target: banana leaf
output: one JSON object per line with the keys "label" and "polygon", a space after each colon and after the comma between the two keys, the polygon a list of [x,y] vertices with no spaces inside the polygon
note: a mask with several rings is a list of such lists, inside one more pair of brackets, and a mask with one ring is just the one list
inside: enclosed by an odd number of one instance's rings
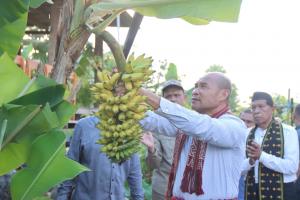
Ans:
{"label": "banana leaf", "polygon": [[73,116],[76,111],[76,107],[71,104],[68,102],[64,100],[52,108],[53,111],[56,112],[57,117],[59,122],[58,127],[61,128],[66,124],[68,123],[69,119]]}
{"label": "banana leaf", "polygon": [[27,167],[20,171],[12,178],[11,187],[12,195],[13,199],[22,200],[31,200],[35,197],[39,195],[40,196],[50,188],[63,181],[71,178],[88,169],[72,160],[65,157],[65,137],[63,133],[59,131],[52,131],[52,132],[45,134],[41,136],[33,143],[31,151],[32,154],[27,163]]}
{"label": "banana leaf", "polygon": [[29,0],[11,0],[7,1],[1,1],[0,12],[0,39],[1,37],[0,44],[0,57],[5,51],[10,58],[14,58],[17,53],[21,43],[22,38],[24,34],[27,21],[29,2]]}
{"label": "banana leaf", "polygon": [[32,83],[24,93],[27,94],[35,91],[49,86],[54,86],[58,84],[52,79],[46,78],[46,77],[42,75],[39,75],[35,78],[34,79]]}
{"label": "banana leaf", "polygon": [[52,112],[48,104],[41,110],[39,105],[34,105],[23,106],[17,105],[7,105],[3,106],[0,110],[0,122],[1,124],[4,120],[8,121],[3,143],[3,148],[0,152],[0,163],[6,163],[0,165],[0,175],[4,174],[18,167],[24,163],[28,157],[32,143],[37,137],[51,130],[60,126],[59,120],[55,112]]}
{"label": "banana leaf", "polygon": [[63,85],[52,85],[54,86],[49,86],[27,94],[20,97],[8,103],[12,104],[25,105],[31,104],[44,105],[47,103],[52,107],[60,103],[63,99],[65,89]]}
{"label": "banana leaf", "polygon": [[4,53],[0,58],[0,89],[1,93],[0,98],[0,105],[2,104],[10,101],[17,97],[23,90],[25,85],[29,82],[29,79],[20,68],[19,69],[16,65],[6,53]]}
{"label": "banana leaf", "polygon": [[0,150],[1,150],[4,137],[4,135],[6,131],[7,123],[7,119],[4,119],[1,124],[0,129]]}
{"label": "banana leaf", "polygon": [[181,18],[188,22],[196,25],[207,24],[211,21],[233,22],[237,22],[241,4],[241,0],[104,0],[100,2],[92,5],[87,8],[84,15],[85,16],[86,24],[89,27],[93,27],[94,29],[103,30],[106,25],[105,21],[101,24],[94,27],[93,26],[96,20],[96,16],[102,17],[112,12],[113,14],[121,11],[127,9],[133,9],[138,12],[146,16],[153,16],[164,19],[177,18]]}
{"label": "banana leaf", "polygon": [[0,152],[0,164],[1,162],[0,169],[0,176],[4,175],[15,169],[19,167],[24,163],[25,163],[29,155],[29,153],[28,144],[24,143],[19,143],[11,142],[2,150]]}

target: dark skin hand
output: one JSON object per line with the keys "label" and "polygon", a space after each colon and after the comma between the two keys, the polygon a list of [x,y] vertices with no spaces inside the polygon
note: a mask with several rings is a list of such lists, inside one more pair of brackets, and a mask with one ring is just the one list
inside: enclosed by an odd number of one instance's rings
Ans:
{"label": "dark skin hand", "polygon": [[248,145],[247,146],[246,150],[249,157],[250,158],[249,162],[252,166],[255,162],[255,161],[259,159],[262,151],[260,145],[253,141]]}

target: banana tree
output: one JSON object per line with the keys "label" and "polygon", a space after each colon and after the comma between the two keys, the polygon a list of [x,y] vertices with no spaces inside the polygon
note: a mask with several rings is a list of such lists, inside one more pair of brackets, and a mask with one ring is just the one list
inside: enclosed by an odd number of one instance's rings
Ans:
{"label": "banana tree", "polygon": [[[208,1],[204,0],[101,0],[103,1],[95,0],[66,0],[62,3],[54,4],[52,15],[50,40],[49,59],[49,64],[54,65],[54,70],[53,77],[58,83],[63,83],[70,72],[74,63],[79,56],[91,33],[102,36],[101,35],[105,29],[120,13],[124,12],[128,9],[132,9],[146,16],[152,16],[165,19],[174,18],[180,18],[192,24],[201,25],[207,24],[212,21],[237,22],[241,0],[212,0]],[[122,66],[118,66],[121,70]]]}
{"label": "banana tree", "polygon": [[[13,176],[11,184],[12,199],[32,199],[41,195],[49,189],[64,180],[69,179],[88,169],[65,157],[65,136],[62,128],[74,113],[75,109],[71,104],[64,100],[64,86],[42,76],[37,77],[31,80],[14,64],[13,60],[19,48],[21,40],[23,36],[27,20],[27,14],[29,7],[29,1],[13,0],[15,1],[5,1],[0,8],[0,35],[2,39],[0,43],[0,109],[0,175],[5,174],[21,166],[25,166]],[[32,5],[38,6],[44,1],[31,1]]]}
{"label": "banana tree", "polygon": [[[0,175],[8,172],[25,163],[27,167],[19,171],[12,180],[11,188],[13,199],[32,199],[46,191],[50,187],[66,179],[70,179],[79,173],[88,169],[64,157],[64,136],[61,129],[74,112],[74,108],[63,99],[64,93],[64,87],[53,81],[40,77],[30,80],[16,67],[12,60],[18,51],[26,25],[29,6],[37,7],[46,1],[44,0],[13,0],[3,2],[0,8],[0,35],[2,39],[0,43],[0,106]],[[207,24],[211,21],[222,21],[235,22],[238,16],[241,0],[146,0],[112,0],[108,1],[88,0],[65,0],[55,4],[51,14],[52,18],[51,27],[52,32],[50,36],[52,47],[49,51],[49,63],[55,66],[53,77],[58,83],[63,83],[72,66],[79,56],[91,33],[99,34],[113,51],[119,70],[122,71],[125,65],[125,59],[120,50],[119,44],[104,30],[118,15],[128,9],[132,9],[146,16],[155,16],[161,18],[181,18],[192,24]]]}

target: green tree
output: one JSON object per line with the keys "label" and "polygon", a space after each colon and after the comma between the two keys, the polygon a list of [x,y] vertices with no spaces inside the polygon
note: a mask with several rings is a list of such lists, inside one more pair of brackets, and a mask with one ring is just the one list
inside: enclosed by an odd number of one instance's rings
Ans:
{"label": "green tree", "polygon": [[279,118],[284,122],[288,124],[291,124],[291,111],[290,104],[287,98],[284,96],[278,94],[274,94],[273,97],[275,108],[274,116]]}
{"label": "green tree", "polygon": [[165,74],[165,79],[168,80],[169,80],[173,79],[178,80],[177,66],[173,63],[169,63],[166,75]]}
{"label": "green tree", "polygon": [[[237,97],[238,96],[238,92],[236,91],[238,91],[237,87],[233,82],[232,84],[232,88],[229,102],[231,110],[235,113],[239,110],[239,104],[238,106],[239,102],[239,101]],[[216,65],[212,65],[204,72],[220,72],[225,74],[226,72],[225,68],[223,66],[219,65],[218,65],[214,64]]]}
{"label": "green tree", "polygon": [[220,72],[225,74],[226,72],[225,68],[224,67],[220,65],[214,64],[215,65],[211,65],[205,72],[207,73],[212,72]]}

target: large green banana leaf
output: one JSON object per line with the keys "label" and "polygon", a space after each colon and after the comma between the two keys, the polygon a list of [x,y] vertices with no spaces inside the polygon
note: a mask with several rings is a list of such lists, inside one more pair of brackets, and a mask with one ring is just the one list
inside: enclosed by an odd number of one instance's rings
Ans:
{"label": "large green banana leaf", "polygon": [[0,39],[1,37],[0,44],[0,57],[5,51],[9,57],[14,58],[17,53],[21,43],[21,40],[24,34],[27,21],[29,2],[29,0],[9,0],[5,1],[1,1],[0,12]]}
{"label": "large green banana leaf", "polygon": [[76,108],[68,102],[64,100],[55,106],[51,108],[53,109],[51,110],[55,111],[59,122],[58,127],[61,128],[66,124],[67,124],[69,120],[74,114],[76,110]]}
{"label": "large green banana leaf", "polygon": [[[8,121],[3,143],[4,148],[0,152],[0,163],[6,163],[0,166],[0,174],[4,174],[18,167],[25,162],[31,147],[32,142],[39,136],[55,128],[59,127],[60,124],[56,113],[51,111],[49,105],[46,105],[41,111],[40,106],[34,105],[23,106],[9,105],[7,104],[0,109],[0,123],[5,120]],[[7,158],[13,159],[13,162],[7,162]]]}
{"label": "large green banana leaf", "polygon": [[88,169],[72,160],[64,157],[65,151],[65,142],[64,144],[65,137],[63,133],[58,131],[52,131],[52,132],[41,136],[33,143],[31,151],[32,155],[29,159],[27,163],[27,167],[23,170],[17,173],[12,179],[11,188],[13,199],[22,200],[32,200],[38,194],[42,194],[48,190],[51,187],[64,180],[69,179],[84,171],[88,170]]}
{"label": "large green banana leaf", "polygon": [[[24,73],[12,60],[5,52],[0,58],[0,89],[1,93],[0,98],[0,105],[6,103],[15,99],[19,96],[23,94],[27,94],[38,90],[44,88],[52,86],[51,91],[55,92],[59,92],[59,98],[61,98],[62,93],[63,89],[64,91],[63,86],[57,86],[57,83],[53,80],[47,78],[43,76],[39,76],[31,81]],[[52,93],[52,98],[57,99],[58,97]],[[44,99],[46,101],[50,94],[48,94]],[[44,89],[46,95],[48,89]],[[42,95],[44,94],[38,93],[36,95]],[[30,104],[34,103],[29,101]]]}
{"label": "large green banana leaf", "polygon": [[5,52],[0,58],[0,89],[1,93],[0,98],[0,105],[4,103],[12,100],[18,96],[22,91],[23,90],[25,85],[29,82],[29,79],[20,68],[18,68]]}
{"label": "large green banana leaf", "polygon": [[52,79],[46,78],[45,76],[39,75],[32,81],[32,82],[29,86],[27,90],[24,91],[24,93],[28,93],[33,92],[40,89],[51,86],[54,86],[58,84]]}
{"label": "large green banana leaf", "polygon": [[241,0],[104,0],[100,2],[92,5],[85,11],[85,17],[87,20],[92,17],[98,15],[105,15],[109,13],[109,11],[115,11],[127,9],[133,9],[142,14],[146,16],[153,16],[164,19],[175,18],[181,18],[193,24],[206,24],[210,22],[210,21],[235,22],[238,20],[239,10],[240,10]]}
{"label": "large green banana leaf", "polygon": [[65,90],[63,85],[53,85],[55,86],[51,86],[45,87],[36,91],[26,94],[8,103],[13,104],[26,105],[31,104],[44,105],[46,102],[50,104],[51,108],[52,107],[60,103],[63,99],[64,94]]}

